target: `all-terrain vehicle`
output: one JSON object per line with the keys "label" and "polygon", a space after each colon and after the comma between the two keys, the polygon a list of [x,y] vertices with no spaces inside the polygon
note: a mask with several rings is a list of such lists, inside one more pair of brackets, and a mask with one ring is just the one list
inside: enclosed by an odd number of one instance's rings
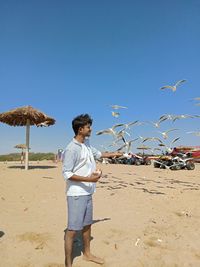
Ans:
{"label": "all-terrain vehicle", "polygon": [[195,168],[195,166],[193,158],[191,158],[189,154],[178,153],[176,156],[169,155],[161,156],[158,159],[154,160],[154,167],[157,168],[167,169],[176,170],[185,169],[190,170],[194,170]]}

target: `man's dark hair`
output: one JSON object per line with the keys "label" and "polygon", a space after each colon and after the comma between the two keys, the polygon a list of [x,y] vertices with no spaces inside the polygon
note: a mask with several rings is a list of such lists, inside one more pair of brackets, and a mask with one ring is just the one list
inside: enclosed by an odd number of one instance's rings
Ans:
{"label": "man's dark hair", "polygon": [[78,116],[73,119],[72,123],[72,127],[76,136],[78,133],[79,128],[82,127],[83,127],[88,124],[91,125],[92,125],[92,121],[93,121],[91,117],[87,114],[82,114]]}

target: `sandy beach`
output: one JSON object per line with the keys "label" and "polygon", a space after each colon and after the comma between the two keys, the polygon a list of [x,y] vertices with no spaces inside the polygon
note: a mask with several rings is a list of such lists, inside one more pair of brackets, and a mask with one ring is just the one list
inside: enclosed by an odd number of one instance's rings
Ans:
{"label": "sandy beach", "polygon": [[[94,196],[94,224],[92,228],[92,238],[91,245],[93,253],[104,258],[106,267],[200,267],[200,209],[199,205],[200,199],[200,164],[196,164],[195,171],[182,170],[176,171],[157,169],[152,166],[107,165],[98,163],[98,168],[103,169],[103,177],[97,185],[97,190]],[[50,162],[31,163],[31,168],[28,172],[20,168],[20,163],[0,163],[0,267],[64,267],[63,231],[66,226],[65,184],[61,172],[61,163],[57,164]],[[98,265],[83,260],[81,255],[82,245],[81,239],[78,234],[74,244],[74,267],[94,267]]]}

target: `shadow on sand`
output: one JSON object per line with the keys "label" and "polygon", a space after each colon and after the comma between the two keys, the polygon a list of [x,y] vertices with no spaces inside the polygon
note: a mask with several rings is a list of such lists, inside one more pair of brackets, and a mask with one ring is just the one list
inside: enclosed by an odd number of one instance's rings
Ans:
{"label": "shadow on sand", "polygon": [[[48,169],[57,168],[57,166],[49,166],[43,165],[45,166],[41,165],[33,165],[29,166],[29,169]],[[7,168],[16,169],[25,169],[25,167],[23,166],[10,166]]]}
{"label": "shadow on sand", "polygon": [[4,235],[6,234],[2,231],[0,231],[0,238]]}

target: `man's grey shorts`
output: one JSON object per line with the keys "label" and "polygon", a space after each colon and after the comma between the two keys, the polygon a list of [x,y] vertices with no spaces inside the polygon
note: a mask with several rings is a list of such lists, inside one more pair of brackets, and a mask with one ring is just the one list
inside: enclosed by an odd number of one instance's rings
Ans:
{"label": "man's grey shorts", "polygon": [[87,225],[91,225],[93,221],[93,208],[92,195],[86,195],[82,196],[67,196],[68,216],[68,224],[67,229],[70,230],[78,231],[83,229],[83,227]]}

